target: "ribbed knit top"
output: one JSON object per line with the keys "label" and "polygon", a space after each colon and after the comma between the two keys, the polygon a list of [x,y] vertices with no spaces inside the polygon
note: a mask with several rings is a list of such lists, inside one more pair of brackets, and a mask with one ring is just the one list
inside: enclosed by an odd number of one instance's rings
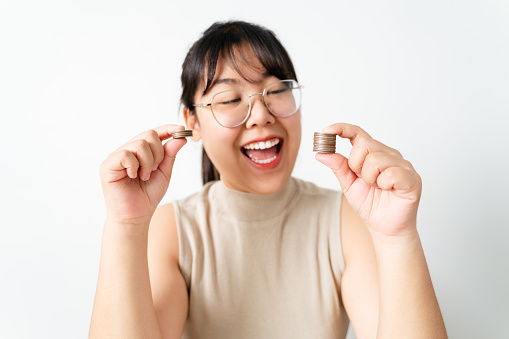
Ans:
{"label": "ribbed knit top", "polygon": [[186,282],[189,294],[189,311],[183,337],[187,339],[294,338],[345,338],[348,325],[348,320],[340,298],[341,275],[344,268],[340,238],[340,214],[341,192],[320,188],[315,185],[292,177],[282,189],[273,195],[257,195],[229,189],[221,180],[207,184],[201,192],[174,203],[179,241],[179,265]]}

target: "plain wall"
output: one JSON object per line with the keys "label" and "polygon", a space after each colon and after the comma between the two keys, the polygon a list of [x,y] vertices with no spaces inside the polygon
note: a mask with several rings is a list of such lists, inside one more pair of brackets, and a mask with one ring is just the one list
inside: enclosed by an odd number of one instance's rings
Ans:
{"label": "plain wall", "polygon": [[[107,155],[136,134],[165,123],[183,123],[179,107],[181,65],[188,48],[214,20],[243,19],[265,25],[276,33],[291,55],[303,88],[303,142],[294,175],[325,187],[340,189],[333,172],[315,160],[311,144],[313,132],[337,121],[357,124],[380,141],[401,151],[424,179],[418,224],[433,281],[450,338],[508,338],[504,324],[509,317],[509,287],[508,144],[505,135],[509,111],[509,2],[505,1],[231,1],[31,1],[4,1],[0,2],[0,200],[0,273],[0,338],[83,338],[87,336],[98,272],[101,235],[105,211],[97,168]],[[190,142],[179,154],[170,186],[163,203],[200,191],[200,144]],[[347,156],[351,146],[343,139],[336,149]]]}

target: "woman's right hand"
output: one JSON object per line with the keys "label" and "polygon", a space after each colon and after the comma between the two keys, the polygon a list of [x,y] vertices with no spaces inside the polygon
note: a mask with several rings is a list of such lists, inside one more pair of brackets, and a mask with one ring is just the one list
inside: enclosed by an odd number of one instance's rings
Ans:
{"label": "woman's right hand", "polygon": [[172,133],[178,130],[183,130],[184,126],[170,125],[165,125],[143,132],[111,153],[100,166],[100,176],[107,209],[107,220],[115,223],[135,225],[148,225],[156,208],[162,199],[168,188],[175,159],[177,153],[187,141],[185,138],[171,139],[163,145],[163,141],[170,138]]}

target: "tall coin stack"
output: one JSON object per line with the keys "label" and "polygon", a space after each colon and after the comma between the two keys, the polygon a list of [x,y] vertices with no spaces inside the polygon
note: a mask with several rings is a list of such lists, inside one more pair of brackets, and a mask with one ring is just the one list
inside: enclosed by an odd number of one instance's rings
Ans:
{"label": "tall coin stack", "polygon": [[177,130],[179,131],[174,131],[172,134],[173,139],[180,138],[192,137],[193,135],[193,134],[192,130]]}
{"label": "tall coin stack", "polygon": [[315,132],[314,135],[314,139],[313,150],[314,152],[327,153],[335,153],[336,139],[336,134],[323,133]]}

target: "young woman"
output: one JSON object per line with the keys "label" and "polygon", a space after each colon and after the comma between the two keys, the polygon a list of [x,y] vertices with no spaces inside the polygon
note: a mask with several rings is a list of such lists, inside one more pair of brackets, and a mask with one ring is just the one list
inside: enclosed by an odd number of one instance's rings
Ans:
{"label": "young woman", "polygon": [[301,139],[300,86],[288,54],[271,31],[256,25],[238,21],[213,24],[190,49],[183,65],[182,77],[184,114],[187,128],[193,130],[193,140],[203,141],[204,190],[172,204],[157,207],[168,187],[177,154],[186,143],[186,139],[171,139],[172,134],[185,126],[166,125],[141,133],[109,155],[99,168],[107,209],[107,218],[104,228],[99,277],[90,330],[91,338],[345,338],[349,320],[358,338],[447,338],[416,227],[416,217],[421,191],[421,179],[412,166],[399,152],[373,139],[360,127],[344,123],[334,124],[322,130],[350,140],[353,146],[348,158],[338,154],[317,154],[316,159],[332,169],[340,184],[343,193],[324,189],[291,177]]}

